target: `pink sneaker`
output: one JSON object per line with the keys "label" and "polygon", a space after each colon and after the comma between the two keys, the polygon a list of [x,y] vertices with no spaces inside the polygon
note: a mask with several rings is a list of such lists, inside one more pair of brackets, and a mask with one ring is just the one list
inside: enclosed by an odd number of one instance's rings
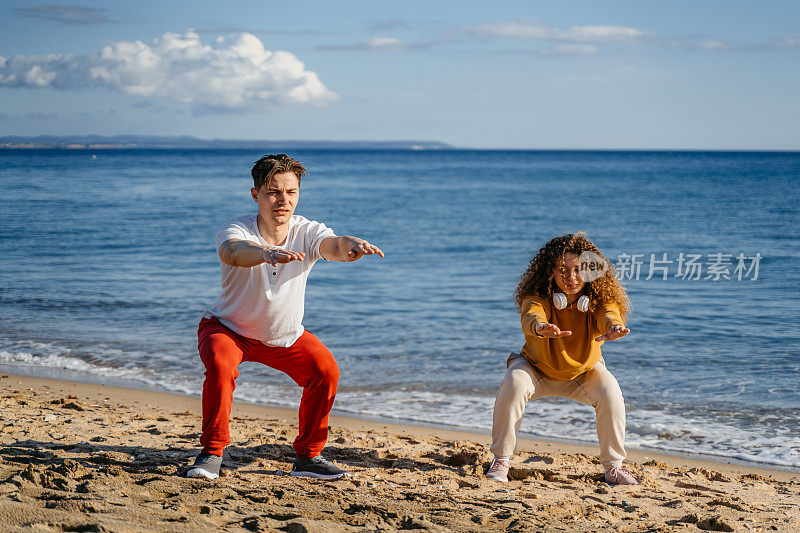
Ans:
{"label": "pink sneaker", "polygon": [[508,477],[507,477],[510,466],[510,458],[495,457],[489,469],[486,474],[486,478],[503,482],[508,482]]}
{"label": "pink sneaker", "polygon": [[605,470],[605,479],[609,484],[626,485],[638,485],[638,482],[630,471],[621,467],[613,467]]}

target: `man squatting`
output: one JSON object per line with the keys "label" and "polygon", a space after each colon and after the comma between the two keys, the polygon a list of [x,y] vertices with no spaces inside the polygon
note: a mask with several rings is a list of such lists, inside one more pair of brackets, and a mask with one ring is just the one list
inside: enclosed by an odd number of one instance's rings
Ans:
{"label": "man squatting", "polygon": [[229,419],[238,366],[245,361],[255,361],[288,374],[303,390],[299,411],[299,433],[293,444],[296,456],[290,475],[334,480],[348,474],[320,456],[327,440],[328,416],[333,404],[338,384],[339,370],[333,355],[317,337],[305,330],[302,323],[307,275],[318,259],[348,262],[355,261],[366,255],[385,256],[379,248],[360,238],[349,236],[337,236],[325,224],[293,214],[299,201],[301,178],[308,173],[301,163],[283,154],[265,156],[256,162],[251,172],[254,184],[250,194],[257,205],[257,213],[233,219],[222,226],[216,236],[216,245],[221,264],[221,291],[214,305],[205,312],[198,329],[198,350],[206,369],[202,395],[202,449],[186,476],[218,478],[224,447],[230,444]]}

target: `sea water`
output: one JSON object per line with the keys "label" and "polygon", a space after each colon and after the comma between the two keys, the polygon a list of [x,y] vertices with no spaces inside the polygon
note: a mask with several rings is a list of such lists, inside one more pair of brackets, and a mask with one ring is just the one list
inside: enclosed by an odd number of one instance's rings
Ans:
{"label": "sea water", "polygon": [[[384,249],[386,258],[367,257],[353,264],[318,261],[309,277],[304,325],[333,351],[342,370],[336,412],[379,419],[442,425],[489,432],[492,407],[508,354],[520,350],[523,339],[513,301],[514,287],[534,252],[552,237],[583,229],[617,266],[632,301],[629,337],[603,346],[604,357],[626,396],[628,445],[679,453],[697,453],[800,469],[800,290],[800,153],[689,152],[413,151],[297,150],[290,154],[304,162],[312,174],[303,181],[298,214],[324,222],[338,233],[363,237]],[[219,264],[213,243],[217,227],[232,218],[255,211],[248,171],[261,153],[250,150],[0,150],[0,367],[3,371],[200,394],[204,371],[196,350],[196,324],[219,290]],[[596,443],[593,408],[567,400],[547,399],[529,403],[521,431],[525,437]],[[238,400],[296,407],[301,391],[287,376],[256,363],[244,363],[236,392]]]}

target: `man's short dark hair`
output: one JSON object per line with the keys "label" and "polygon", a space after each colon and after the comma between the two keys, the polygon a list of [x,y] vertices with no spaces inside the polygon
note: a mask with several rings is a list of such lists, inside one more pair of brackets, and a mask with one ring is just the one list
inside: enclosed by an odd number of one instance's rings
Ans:
{"label": "man's short dark hair", "polygon": [[298,161],[284,154],[265,155],[255,163],[252,169],[251,174],[253,178],[254,188],[258,191],[263,186],[269,184],[274,175],[289,172],[294,173],[297,177],[299,182],[303,176],[309,174],[304,166]]}

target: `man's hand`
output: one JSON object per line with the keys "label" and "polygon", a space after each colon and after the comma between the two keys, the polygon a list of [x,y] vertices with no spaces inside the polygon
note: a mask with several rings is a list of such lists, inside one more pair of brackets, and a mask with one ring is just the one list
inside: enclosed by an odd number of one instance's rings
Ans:
{"label": "man's hand", "polygon": [[381,249],[358,237],[346,236],[332,236],[324,239],[320,245],[320,253],[324,259],[329,260],[345,262],[350,262],[355,261],[366,255],[378,255],[384,258],[384,254]]}
{"label": "man's hand", "polygon": [[352,238],[357,242],[347,253],[348,258],[353,261],[357,260],[366,255],[371,255],[376,254],[384,258],[384,254],[380,248],[371,244],[365,240],[356,238]]}
{"label": "man's hand", "polygon": [[275,267],[279,263],[288,263],[296,260],[301,261],[304,259],[304,253],[297,252],[275,248],[264,248],[263,253],[264,261]]}
{"label": "man's hand", "polygon": [[534,326],[537,334],[544,337],[554,338],[570,336],[572,332],[568,330],[561,331],[555,324],[547,323],[539,323]]}
{"label": "man's hand", "polygon": [[630,333],[630,329],[626,327],[619,325],[611,326],[608,333],[595,338],[595,341],[611,341],[616,340],[625,336]]}

